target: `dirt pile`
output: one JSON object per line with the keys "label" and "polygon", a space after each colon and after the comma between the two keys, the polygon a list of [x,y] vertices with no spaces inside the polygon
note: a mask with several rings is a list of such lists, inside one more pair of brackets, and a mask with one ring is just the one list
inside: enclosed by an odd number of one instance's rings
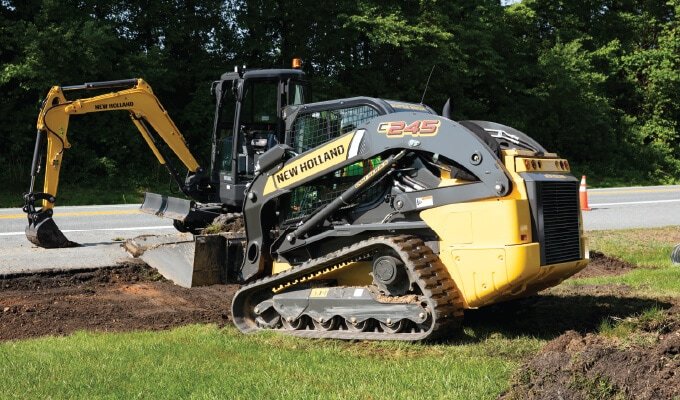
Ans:
{"label": "dirt pile", "polygon": [[584,278],[596,276],[622,275],[637,267],[633,264],[613,257],[610,257],[600,252],[594,251],[590,251],[590,263],[582,270],[573,276],[573,278]]}
{"label": "dirt pile", "polygon": [[221,214],[213,220],[211,224],[201,231],[204,234],[212,234],[225,232],[243,234],[245,233],[243,217],[241,213],[229,213],[225,214]]}
{"label": "dirt pile", "polygon": [[623,334],[606,336],[590,333],[583,336],[575,331],[568,331],[547,344],[540,353],[520,368],[516,374],[511,389],[499,398],[506,400],[515,399],[562,399],[566,400],[597,399],[680,399],[680,307],[676,305],[673,309],[665,311],[663,320],[634,322],[634,329]]}
{"label": "dirt pile", "polygon": [[165,280],[152,269],[144,265],[132,264],[125,266],[99,269],[91,271],[52,273],[0,278],[0,340],[19,339],[47,335],[63,335],[78,330],[110,331],[159,330],[192,323],[216,323],[222,326],[228,322],[231,299],[237,289],[237,285],[217,285],[187,289],[175,285]]}

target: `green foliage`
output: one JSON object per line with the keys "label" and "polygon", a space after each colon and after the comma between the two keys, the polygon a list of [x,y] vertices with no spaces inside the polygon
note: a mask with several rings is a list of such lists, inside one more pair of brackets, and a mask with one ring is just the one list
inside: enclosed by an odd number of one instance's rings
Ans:
{"label": "green foliage", "polygon": [[[420,101],[428,75],[434,71],[424,102],[438,109],[451,97],[454,119],[487,119],[507,124],[528,132],[548,148],[570,159],[579,172],[587,172],[593,181],[608,184],[680,182],[680,28],[677,18],[680,2],[578,0],[574,1],[526,0],[505,7],[493,0],[448,2],[439,0],[344,0],[320,4],[311,0],[205,0],[166,2],[91,0],[64,2],[54,0],[0,1],[0,92],[0,133],[4,139],[0,151],[0,184],[27,184],[39,101],[51,85],[139,77],[148,80],[204,166],[208,164],[214,104],[207,87],[235,63],[256,67],[288,67],[291,57],[302,57],[317,100],[360,95]],[[124,113],[106,113],[73,118],[69,135],[74,147],[65,156],[64,181],[95,183],[106,177],[140,179],[157,162]]]}

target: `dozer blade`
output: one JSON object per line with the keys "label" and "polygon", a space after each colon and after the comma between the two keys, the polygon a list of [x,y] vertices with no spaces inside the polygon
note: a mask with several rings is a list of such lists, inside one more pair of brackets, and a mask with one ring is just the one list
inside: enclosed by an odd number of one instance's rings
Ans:
{"label": "dozer blade", "polygon": [[193,236],[190,234],[175,234],[171,235],[143,235],[126,241],[123,246],[127,252],[134,257],[139,258],[155,269],[166,278],[183,287],[190,287],[226,283],[226,239],[220,235]]}
{"label": "dozer blade", "polygon": [[29,214],[29,222],[25,230],[26,237],[30,242],[39,247],[46,248],[59,248],[78,247],[80,244],[68,240],[58,227],[52,218],[50,213],[39,213],[34,215]]}
{"label": "dozer blade", "polygon": [[180,221],[184,221],[191,211],[192,202],[188,200],[151,193],[146,192],[142,206],[140,207],[140,211],[158,216],[172,219]]}

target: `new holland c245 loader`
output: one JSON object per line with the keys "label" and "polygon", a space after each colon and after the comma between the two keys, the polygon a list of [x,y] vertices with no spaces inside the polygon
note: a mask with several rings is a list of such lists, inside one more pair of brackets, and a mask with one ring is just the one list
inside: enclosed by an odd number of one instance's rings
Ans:
{"label": "new holland c245 loader", "polygon": [[[262,146],[243,192],[242,215],[246,231],[196,236],[191,240],[194,246],[194,267],[197,261],[222,271],[229,281],[242,284],[231,305],[235,325],[244,332],[272,329],[299,336],[356,339],[418,340],[446,336],[457,330],[464,310],[532,294],[559,283],[586,266],[589,257],[581,226],[577,179],[570,173],[568,162],[543,147],[528,136],[508,126],[484,121],[453,121],[423,105],[363,97],[282,107],[281,113],[282,135],[275,141],[257,139]],[[148,249],[173,252],[176,243]]]}

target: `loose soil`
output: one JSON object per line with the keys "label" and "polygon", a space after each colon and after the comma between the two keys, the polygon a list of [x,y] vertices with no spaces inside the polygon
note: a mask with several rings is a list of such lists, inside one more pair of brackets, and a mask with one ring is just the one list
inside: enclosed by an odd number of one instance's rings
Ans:
{"label": "loose soil", "polygon": [[228,323],[231,298],[237,289],[237,285],[217,285],[187,289],[165,280],[153,270],[143,264],[131,264],[123,266],[88,271],[38,274],[0,278],[0,340],[20,339],[46,335],[63,335],[79,330],[106,331],[159,330],[192,323],[215,323],[221,326]]}
{"label": "loose soil", "polygon": [[665,319],[651,323],[643,323],[624,338],[610,337],[589,333],[584,335],[575,331],[569,331],[548,343],[541,352],[520,368],[514,377],[514,381],[509,391],[501,396],[503,400],[520,399],[525,400],[554,399],[558,398],[567,400],[598,399],[680,399],[680,305],[666,311]]}
{"label": "loose soil", "polygon": [[573,278],[584,278],[597,276],[618,275],[624,274],[635,268],[635,265],[619,259],[607,256],[602,253],[595,251],[590,251],[590,262],[585,268],[573,276]]}

